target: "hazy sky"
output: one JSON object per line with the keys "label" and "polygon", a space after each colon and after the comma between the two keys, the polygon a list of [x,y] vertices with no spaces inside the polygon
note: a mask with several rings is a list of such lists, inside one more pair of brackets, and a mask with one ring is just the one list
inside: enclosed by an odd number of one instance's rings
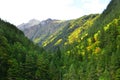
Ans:
{"label": "hazy sky", "polygon": [[106,7],[110,1],[111,0],[0,0],[0,18],[1,18],[12,23],[16,25],[18,25],[24,22],[28,22],[31,19],[37,19],[41,21],[42,20],[44,20],[48,18],[57,19],[65,20],[70,19],[78,18],[84,15],[94,13],[101,13]]}

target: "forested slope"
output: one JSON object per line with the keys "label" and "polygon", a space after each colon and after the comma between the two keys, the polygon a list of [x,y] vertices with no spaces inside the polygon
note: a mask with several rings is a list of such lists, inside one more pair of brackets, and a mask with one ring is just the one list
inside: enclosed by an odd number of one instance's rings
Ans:
{"label": "forested slope", "polygon": [[[62,56],[60,60],[62,60],[61,66],[60,70],[63,75],[62,74],[62,79],[65,80],[107,80],[119,80],[120,78],[120,36],[120,10],[119,12],[120,6],[120,1],[118,0],[111,0],[110,4],[108,6],[104,12],[100,15],[99,15],[92,21],[88,21],[92,23],[91,25],[87,25],[87,27],[84,26],[72,31],[73,32],[64,37],[57,36],[57,38],[52,41],[52,43],[56,42],[57,43],[53,44],[47,46],[48,48],[52,45],[56,46],[60,46]],[[62,32],[61,33],[61,34],[66,35],[67,30]],[[73,26],[69,25],[69,27],[74,27],[76,26],[75,23],[72,23]],[[77,23],[77,19],[75,22]],[[78,24],[80,23],[79,21]],[[79,32],[82,31],[81,33]],[[62,46],[60,45],[63,44]],[[66,42],[65,40],[66,38]],[[56,49],[55,47],[54,49]],[[54,41],[55,40],[57,41]]]}
{"label": "forested slope", "polygon": [[[46,54],[43,48],[41,48],[36,45],[35,45],[29,40],[24,36],[23,32],[22,32],[19,30],[13,25],[0,19],[0,80],[37,80],[39,74],[39,76],[40,76],[44,75],[44,76],[41,78],[45,80],[44,77],[47,78],[45,74],[47,74],[47,72],[43,70],[49,65],[43,63],[46,62],[46,58],[44,58],[45,53]],[[46,55],[45,57],[47,57]],[[40,80],[39,78],[38,80]],[[40,73],[41,72],[43,73]]]}

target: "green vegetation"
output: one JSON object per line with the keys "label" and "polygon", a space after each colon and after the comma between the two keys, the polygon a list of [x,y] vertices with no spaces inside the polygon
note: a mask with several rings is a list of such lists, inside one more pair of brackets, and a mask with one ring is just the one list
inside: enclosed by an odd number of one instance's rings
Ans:
{"label": "green vegetation", "polygon": [[24,36],[24,34],[13,25],[4,21],[0,20],[0,80],[120,80],[120,17],[120,13],[119,9],[120,5],[120,0],[112,0],[111,2],[105,11],[100,15],[96,15],[92,14],[87,16],[84,16],[80,18],[75,20],[71,20],[68,25],[66,25],[60,33],[51,36],[45,41],[43,46],[47,51],[40,47],[35,45],[29,40]]}
{"label": "green vegetation", "polygon": [[[39,72],[41,75],[41,70],[43,70],[42,74],[46,74],[47,72],[46,70],[48,65],[43,63],[45,62],[46,60],[47,62],[46,58],[42,57],[42,56],[46,54],[44,50],[44,49],[34,45],[31,41],[26,38],[23,33],[19,30],[13,25],[7,22],[5,22],[1,20],[0,21],[0,80],[37,80],[38,76],[37,76]],[[39,78],[43,78],[47,76],[45,76],[39,75]]]}
{"label": "green vegetation", "polygon": [[[94,20],[96,20],[96,17],[97,19],[99,15],[97,14],[89,14],[91,15],[86,15],[80,18],[73,20],[68,21],[68,23],[69,24],[65,25],[64,26],[60,32],[56,34],[53,34],[51,38],[51,36],[47,39],[45,40],[47,41],[44,41],[43,47],[48,50],[54,50],[55,45],[56,46],[65,47],[63,46],[71,44],[77,41],[80,41],[79,38],[84,37],[82,36],[86,34],[85,33],[92,24],[93,24]],[[59,41],[59,45],[58,43]],[[57,42],[57,46],[56,44]]]}

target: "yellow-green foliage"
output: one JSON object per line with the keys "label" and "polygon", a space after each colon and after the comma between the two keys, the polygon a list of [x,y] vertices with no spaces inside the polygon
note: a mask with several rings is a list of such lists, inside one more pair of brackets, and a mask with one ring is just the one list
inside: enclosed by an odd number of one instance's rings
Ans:
{"label": "yellow-green foliage", "polygon": [[53,45],[57,45],[61,43],[62,41],[62,39],[60,39]]}
{"label": "yellow-green foliage", "polygon": [[37,38],[32,42],[37,43],[41,40],[41,38]]}
{"label": "yellow-green foliage", "polygon": [[94,34],[94,37],[95,41],[98,41],[98,36],[99,38],[100,31],[98,31],[98,32]]}
{"label": "yellow-green foliage", "polygon": [[42,45],[44,48],[46,46],[56,38],[54,35],[49,36],[51,37],[47,37],[49,38],[45,40]]}
{"label": "yellow-green foliage", "polygon": [[[86,30],[93,24],[94,20],[96,20],[97,17],[94,18],[91,18],[87,20],[86,21],[83,25],[82,21],[83,23],[82,19],[77,19],[76,22],[73,22],[72,20],[70,27],[70,28],[74,28],[76,25],[74,24],[81,24],[81,26],[80,26],[73,31],[68,37],[68,43],[71,44],[75,42],[75,41],[80,42],[80,36],[82,40],[84,35],[83,36],[83,32],[82,34],[81,31]],[[84,19],[84,18],[83,17],[83,19]],[[87,34],[87,33],[86,32],[86,34]],[[86,35],[85,34],[85,36],[86,36]]]}
{"label": "yellow-green foliage", "polygon": [[71,33],[68,37],[68,41],[70,45],[72,43],[79,38],[80,32],[80,28],[77,28],[76,30]]}
{"label": "yellow-green foliage", "polygon": [[88,38],[87,41],[88,41],[88,45],[91,45],[92,43],[92,42],[91,38]]}
{"label": "yellow-green foliage", "polygon": [[104,27],[104,29],[105,31],[109,29],[109,23],[108,25]]}
{"label": "yellow-green foliage", "polygon": [[44,47],[48,44],[45,42],[41,45]]}

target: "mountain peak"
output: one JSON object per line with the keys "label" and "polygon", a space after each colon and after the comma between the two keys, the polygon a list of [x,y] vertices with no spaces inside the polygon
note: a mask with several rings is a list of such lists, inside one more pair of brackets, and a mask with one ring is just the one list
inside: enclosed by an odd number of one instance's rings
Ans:
{"label": "mountain peak", "polygon": [[40,22],[40,21],[36,19],[33,19],[29,20],[29,23]]}
{"label": "mountain peak", "polygon": [[32,19],[27,22],[29,23],[24,23],[20,25],[18,25],[18,28],[21,30],[25,30],[23,29],[30,28],[32,26],[40,24],[40,21],[35,19]]}
{"label": "mountain peak", "polygon": [[45,21],[52,21],[54,19],[49,18]]}
{"label": "mountain peak", "polygon": [[41,25],[44,25],[49,23],[53,21],[53,19],[49,18],[48,19],[41,21]]}
{"label": "mountain peak", "polygon": [[40,23],[40,21],[35,19],[32,19],[28,22],[30,26],[32,26],[36,25]]}

